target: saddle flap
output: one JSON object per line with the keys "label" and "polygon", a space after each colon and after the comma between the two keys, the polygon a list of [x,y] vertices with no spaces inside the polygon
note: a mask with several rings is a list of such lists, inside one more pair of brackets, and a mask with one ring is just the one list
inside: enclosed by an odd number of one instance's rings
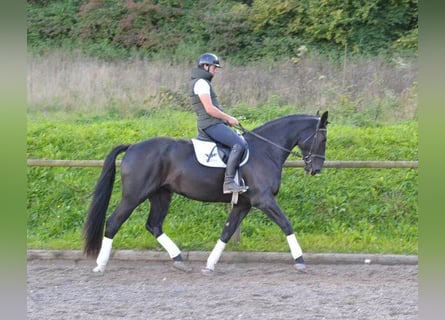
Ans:
{"label": "saddle flap", "polygon": [[[213,141],[209,141],[193,138],[191,140],[193,144],[196,158],[199,163],[208,167],[223,168],[227,167],[226,166],[227,155],[231,152],[229,148],[218,145]],[[241,159],[240,167],[247,163],[249,156],[249,151],[248,148],[242,160]]]}

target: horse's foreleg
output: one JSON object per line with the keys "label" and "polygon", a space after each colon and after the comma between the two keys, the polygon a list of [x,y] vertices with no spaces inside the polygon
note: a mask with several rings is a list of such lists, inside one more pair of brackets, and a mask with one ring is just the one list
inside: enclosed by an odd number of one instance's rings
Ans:
{"label": "horse's foreleg", "polygon": [[219,260],[224,250],[227,243],[235,232],[238,227],[242,221],[249,211],[250,207],[243,207],[235,206],[232,210],[227,220],[223,230],[220,238],[211,252],[207,260],[206,267],[201,271],[205,275],[212,275],[214,271],[215,267]]}
{"label": "horse's foreleg", "polygon": [[210,254],[207,260],[206,266],[203,270],[202,268],[202,273],[205,275],[210,275],[214,272],[215,267],[219,260],[225,248],[226,244],[225,242],[224,242],[220,239],[219,238],[214,248]]}
{"label": "horse's foreleg", "polygon": [[305,265],[303,257],[303,253],[294,233],[292,233],[286,237],[288,244],[290,248],[291,254],[295,262],[295,266],[297,270],[301,271],[305,271]]}
{"label": "horse's foreleg", "polygon": [[285,234],[292,256],[295,262],[295,267],[298,271],[305,272],[305,265],[303,257],[303,253],[301,248],[298,242],[293,229],[287,217],[282,211],[274,199],[271,197],[267,202],[265,198],[256,206],[260,209],[273,221],[276,223]]}

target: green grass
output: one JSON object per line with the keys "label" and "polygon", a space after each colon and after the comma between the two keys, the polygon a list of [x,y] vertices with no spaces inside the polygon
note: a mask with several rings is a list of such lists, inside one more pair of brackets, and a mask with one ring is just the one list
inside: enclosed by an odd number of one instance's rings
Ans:
{"label": "green grass", "polygon": [[[360,252],[418,254],[418,224],[417,185],[418,171],[414,169],[343,169],[325,168],[322,174],[314,177],[306,175],[301,168],[284,168],[282,186],[277,200],[291,221],[303,250],[307,252]],[[136,142],[154,136],[169,136],[181,138],[190,138],[196,136],[195,117],[192,112],[168,109],[133,113],[113,110],[100,114],[82,114],[58,112],[30,113],[28,121],[28,158],[45,159],[81,159],[102,160],[115,144]],[[27,246],[34,249],[82,249],[82,229],[91,194],[100,173],[100,168],[62,168],[28,167],[27,214]],[[387,124],[376,123],[364,126],[335,119],[334,115],[328,130],[327,160],[417,160],[417,121],[409,121]],[[229,204],[215,204],[203,203],[175,196],[164,226],[166,233],[184,250],[211,250],[218,239],[230,208]],[[253,209],[241,225],[241,243],[228,243],[227,250],[285,252],[289,250],[283,233],[260,211]],[[138,207],[116,236],[113,245],[115,249],[145,249],[160,250],[158,243],[144,228],[149,208],[147,203]],[[243,125],[250,130],[270,119],[289,113],[289,108],[273,109],[257,108],[246,111],[241,108],[232,111],[246,116]],[[108,216],[120,199],[120,180],[118,175],[109,209]]]}

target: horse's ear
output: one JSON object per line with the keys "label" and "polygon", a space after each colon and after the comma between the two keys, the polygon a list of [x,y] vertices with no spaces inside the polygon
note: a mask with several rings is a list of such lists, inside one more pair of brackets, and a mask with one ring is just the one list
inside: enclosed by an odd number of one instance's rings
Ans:
{"label": "horse's ear", "polygon": [[325,111],[322,115],[320,121],[320,127],[322,128],[326,128],[326,127],[328,123],[328,111]]}

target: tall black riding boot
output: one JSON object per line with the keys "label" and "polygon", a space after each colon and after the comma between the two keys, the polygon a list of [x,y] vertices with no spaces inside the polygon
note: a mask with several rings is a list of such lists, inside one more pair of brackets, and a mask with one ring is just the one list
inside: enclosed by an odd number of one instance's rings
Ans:
{"label": "tall black riding boot", "polygon": [[231,152],[228,159],[225,173],[225,177],[223,187],[223,193],[225,194],[230,193],[237,192],[241,193],[247,191],[248,187],[246,186],[241,186],[237,183],[236,183],[234,179],[235,175],[240,163],[243,154],[241,146],[236,143],[232,148]]}

